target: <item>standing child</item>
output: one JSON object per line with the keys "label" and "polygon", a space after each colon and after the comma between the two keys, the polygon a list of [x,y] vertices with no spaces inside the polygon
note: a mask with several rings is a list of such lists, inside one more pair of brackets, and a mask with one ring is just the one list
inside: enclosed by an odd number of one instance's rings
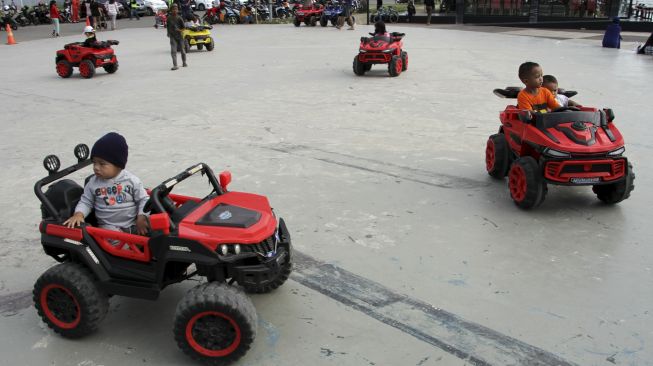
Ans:
{"label": "standing child", "polygon": [[109,2],[106,7],[107,9],[107,13],[110,19],[111,27],[112,31],[116,29],[116,20],[118,12],[118,2],[117,4],[115,0],[109,0]]}
{"label": "standing child", "polygon": [[416,14],[416,8],[414,2],[414,0],[410,0],[408,1],[407,10],[407,22],[409,23],[413,22],[412,21],[413,16]]}
{"label": "standing child", "polygon": [[547,88],[542,88],[543,80],[543,71],[539,64],[532,62],[525,62],[519,66],[518,75],[521,81],[525,84],[525,88],[518,93],[518,109],[529,110],[544,113],[559,108],[560,105],[551,92]]}
{"label": "standing child", "polygon": [[177,50],[181,49],[182,66],[187,68],[185,47],[183,47],[182,31],[184,28],[184,23],[182,19],[179,15],[179,10],[177,4],[173,4],[170,15],[168,16],[166,25],[167,29],[167,35],[170,39],[171,54],[173,62],[173,67],[170,69],[174,71],[178,69],[177,62]]}
{"label": "standing child", "polygon": [[60,30],[59,19],[60,15],[55,0],[51,0],[50,3],[50,17],[54,25],[54,28],[52,32],[52,36],[54,37],[58,37],[61,35],[59,34]]}
{"label": "standing child", "polygon": [[77,226],[94,210],[100,228],[142,235],[148,234],[148,221],[143,210],[149,198],[140,179],[125,169],[128,156],[128,146],[123,136],[112,132],[101,137],[94,145],[91,151],[91,158],[93,162],[93,170],[95,174],[87,183],[79,202],[76,207],[74,215],[63,223],[71,228]]}

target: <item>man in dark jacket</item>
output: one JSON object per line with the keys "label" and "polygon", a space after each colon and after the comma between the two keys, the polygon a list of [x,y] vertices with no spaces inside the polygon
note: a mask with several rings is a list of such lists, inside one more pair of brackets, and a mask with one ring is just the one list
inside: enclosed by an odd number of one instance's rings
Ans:
{"label": "man in dark jacket", "polygon": [[182,66],[187,67],[185,49],[183,45],[182,31],[184,28],[184,21],[179,15],[179,11],[178,7],[175,3],[172,7],[171,12],[167,19],[167,35],[170,39],[170,43],[173,66],[171,70],[178,70],[177,61],[177,50],[181,49]]}
{"label": "man in dark jacket", "polygon": [[424,3],[425,6],[425,10],[427,14],[427,19],[426,24],[429,25],[430,25],[431,17],[435,4],[434,0],[425,0]]}

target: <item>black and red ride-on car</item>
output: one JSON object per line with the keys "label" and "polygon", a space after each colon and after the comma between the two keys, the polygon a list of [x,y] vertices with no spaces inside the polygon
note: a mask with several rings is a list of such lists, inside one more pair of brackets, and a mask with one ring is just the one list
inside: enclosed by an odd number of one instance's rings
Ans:
{"label": "black and red ride-on car", "polygon": [[[212,365],[226,365],[242,357],[251,346],[257,330],[257,314],[251,301],[234,283],[248,292],[265,293],[274,290],[286,281],[292,269],[290,236],[283,219],[278,219],[264,196],[226,190],[232,175],[228,172],[221,173],[218,180],[211,169],[203,163],[192,166],[151,190],[149,204],[151,235],[143,236],[103,229],[94,225],[94,215],[90,214],[80,228],[67,228],[62,222],[72,215],[83,191],[83,187],[66,176],[91,164],[88,146],[79,144],[75,149],[76,164],[59,171],[59,159],[53,155],[47,156],[43,163],[50,174],[35,184],[35,192],[42,204],[41,241],[45,253],[61,263],[45,271],[35,283],[33,297],[38,314],[51,329],[67,338],[82,337],[96,330],[107,313],[109,297],[115,295],[155,300],[166,286],[184,281],[193,277],[204,277],[207,281],[191,289],[177,305],[173,328],[177,344],[189,356]],[[201,198],[172,194],[171,190],[179,183],[199,173],[206,176],[212,189],[206,196]]]}
{"label": "black and red ride-on car", "polygon": [[116,72],[119,66],[118,61],[111,46],[120,44],[114,40],[106,41],[98,42],[91,47],[85,47],[83,42],[78,42],[66,44],[63,50],[56,51],[56,70],[58,75],[63,78],[67,78],[72,75],[74,67],[78,67],[81,75],[85,78],[91,78],[95,75],[96,68],[102,67],[106,72],[111,74]]}
{"label": "black and red ride-on car", "polygon": [[[623,137],[613,122],[614,114],[612,110],[582,107],[563,107],[548,113],[539,113],[520,109],[510,104],[500,115],[501,126],[498,133],[490,136],[486,146],[486,170],[494,178],[503,179],[507,174],[510,194],[517,206],[526,209],[535,207],[542,203],[547,193],[547,184],[574,186],[591,185],[594,193],[602,201],[609,204],[617,203],[628,198],[634,187],[635,176],[632,165],[624,155],[625,150]],[[504,89],[495,89],[493,93],[503,98],[516,98],[521,88],[509,87]],[[568,97],[576,92],[565,92]]]}
{"label": "black and red ride-on car", "polygon": [[304,23],[308,26],[316,26],[318,22],[322,16],[324,9],[319,3],[309,7],[306,7],[300,4],[301,5],[297,5],[297,8],[294,14],[293,24],[297,27]]}
{"label": "black and red ride-on car", "polygon": [[406,51],[403,51],[403,44],[402,40],[405,34],[403,33],[394,32],[386,35],[375,35],[370,32],[371,37],[361,37],[361,42],[359,48],[359,54],[354,58],[353,65],[353,70],[356,75],[362,76],[366,72],[371,70],[373,64],[388,64],[389,75],[394,77],[399,75],[408,68],[408,55]]}

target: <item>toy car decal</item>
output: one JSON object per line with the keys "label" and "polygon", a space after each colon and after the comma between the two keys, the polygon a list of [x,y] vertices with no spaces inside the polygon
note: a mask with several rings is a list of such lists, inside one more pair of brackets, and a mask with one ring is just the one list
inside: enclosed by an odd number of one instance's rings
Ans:
{"label": "toy car decal", "polygon": [[219,219],[222,220],[227,220],[231,218],[233,216],[231,212],[229,211],[225,211],[219,214]]}
{"label": "toy car decal", "polygon": [[86,247],[86,250],[89,255],[93,260],[96,264],[99,264],[99,260],[98,259],[89,247]]}
{"label": "toy car decal", "polygon": [[202,165],[200,164],[199,164],[194,167],[188,170],[188,173],[191,174],[191,175],[196,173],[202,169]]}
{"label": "toy car decal", "polygon": [[191,252],[191,249],[187,247],[183,246],[179,246],[171,245],[169,246],[170,250],[186,252]]}
{"label": "toy car decal", "polygon": [[75,245],[81,245],[79,246],[84,245],[81,242],[67,238],[64,238],[64,241]]}
{"label": "toy car decal", "polygon": [[178,183],[179,182],[175,179],[171,179],[171,180],[165,183],[165,187],[168,188],[170,188]]}

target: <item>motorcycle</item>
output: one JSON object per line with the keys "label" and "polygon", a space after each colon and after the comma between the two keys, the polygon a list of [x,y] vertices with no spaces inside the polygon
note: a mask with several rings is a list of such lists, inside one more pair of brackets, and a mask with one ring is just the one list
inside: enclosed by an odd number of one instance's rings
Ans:
{"label": "motorcycle", "polygon": [[202,18],[202,22],[205,23],[212,24],[210,25],[216,24],[220,22],[219,11],[219,7],[214,6],[206,9],[205,13]]}
{"label": "motorcycle", "polygon": [[60,14],[59,18],[61,23],[71,23],[72,21],[72,13],[71,15],[70,7],[65,7],[61,13]]}
{"label": "motorcycle", "polygon": [[17,30],[18,28],[18,23],[15,21],[10,12],[6,11],[2,11],[1,13],[0,11],[0,25],[1,29],[5,30],[7,25],[9,25],[13,30]]}
{"label": "motorcycle", "polygon": [[33,23],[32,22],[30,15],[30,7],[28,6],[23,6],[20,11],[14,18],[14,19],[19,25],[23,27]]}

